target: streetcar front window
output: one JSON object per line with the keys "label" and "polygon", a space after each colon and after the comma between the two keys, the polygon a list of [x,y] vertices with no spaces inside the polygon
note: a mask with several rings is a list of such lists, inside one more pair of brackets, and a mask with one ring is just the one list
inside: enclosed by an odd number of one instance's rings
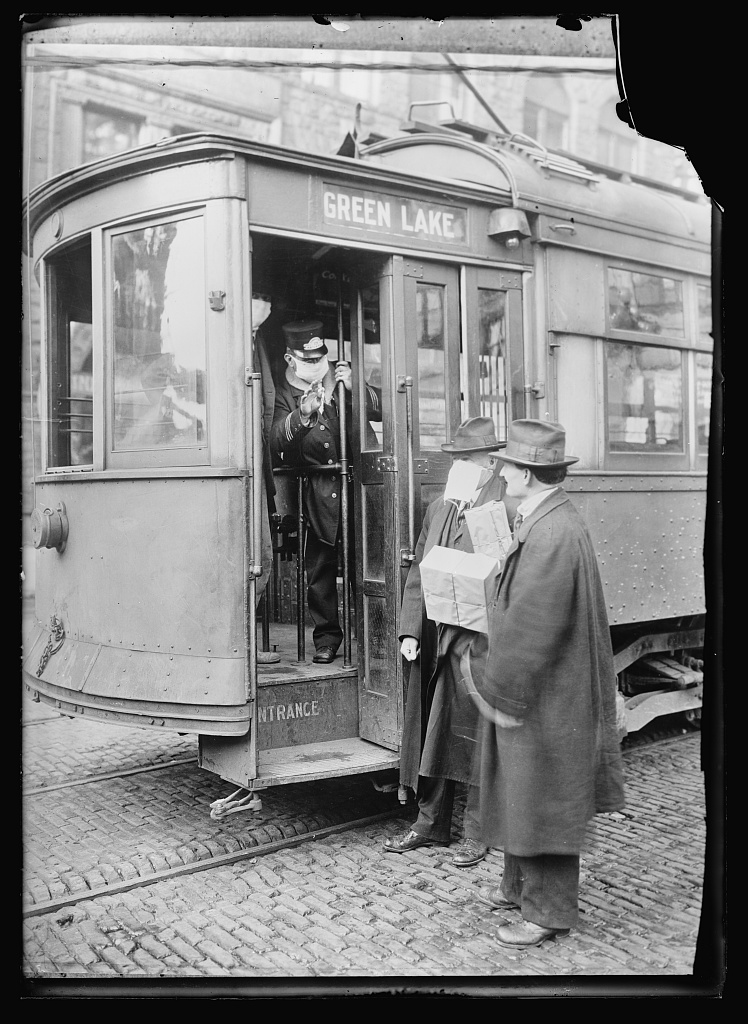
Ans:
{"label": "streetcar front window", "polygon": [[196,217],[158,224],[112,237],[112,286],[114,424],[113,437],[115,450],[159,449],[202,445],[206,440],[206,353],[204,244],[202,219]]}
{"label": "streetcar front window", "polygon": [[48,414],[49,423],[47,463],[51,467],[76,467],[92,465],[93,459],[92,273],[90,240],[86,239],[57,253],[46,260],[47,317],[48,329]]}
{"label": "streetcar front window", "polygon": [[608,343],[605,348],[607,367],[608,444],[610,452],[637,452],[682,453],[684,449],[684,354],[678,350],[659,347],[629,344]]}

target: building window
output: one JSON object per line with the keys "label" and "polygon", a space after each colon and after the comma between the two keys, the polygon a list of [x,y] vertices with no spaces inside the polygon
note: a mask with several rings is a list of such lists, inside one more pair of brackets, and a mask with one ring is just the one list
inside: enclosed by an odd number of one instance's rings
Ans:
{"label": "building window", "polygon": [[83,121],[83,163],[89,162],[133,148],[138,145],[144,119],[131,116],[119,111],[88,106],[84,108]]}
{"label": "building window", "polygon": [[618,118],[616,111],[616,101],[612,100],[601,109],[598,125],[598,159],[601,163],[625,172],[632,173],[637,172],[637,140],[634,131]]}
{"label": "building window", "polygon": [[569,149],[569,115],[570,105],[568,97],[558,81],[541,76],[532,76],[527,87],[523,112],[523,132],[547,148],[555,150]]}

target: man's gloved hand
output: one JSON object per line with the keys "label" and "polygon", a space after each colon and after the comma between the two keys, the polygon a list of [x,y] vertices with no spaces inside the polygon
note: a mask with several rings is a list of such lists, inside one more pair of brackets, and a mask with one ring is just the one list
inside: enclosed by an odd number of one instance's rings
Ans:
{"label": "man's gloved hand", "polygon": [[419,651],[419,644],[417,639],[413,637],[405,637],[402,642],[401,647],[401,653],[404,658],[409,661],[413,661],[417,658]]}

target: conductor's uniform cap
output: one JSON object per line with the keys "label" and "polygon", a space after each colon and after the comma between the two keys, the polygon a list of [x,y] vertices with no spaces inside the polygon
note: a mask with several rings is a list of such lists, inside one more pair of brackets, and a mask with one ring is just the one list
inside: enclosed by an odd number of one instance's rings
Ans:
{"label": "conductor's uniform cap", "polygon": [[296,358],[315,361],[328,353],[327,347],[321,335],[323,326],[322,321],[311,320],[289,322],[282,327],[288,352]]}

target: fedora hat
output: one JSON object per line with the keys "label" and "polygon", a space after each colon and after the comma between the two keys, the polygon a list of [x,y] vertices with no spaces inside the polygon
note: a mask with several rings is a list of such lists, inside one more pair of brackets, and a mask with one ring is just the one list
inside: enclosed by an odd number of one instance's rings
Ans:
{"label": "fedora hat", "polygon": [[316,320],[305,320],[286,323],[282,328],[288,351],[301,359],[310,358],[314,359],[327,354],[328,350],[322,337],[323,322]]}
{"label": "fedora hat", "polygon": [[512,422],[509,427],[507,445],[501,456],[502,461],[529,468],[558,467],[572,465],[580,460],[576,457],[565,457],[565,430],[560,424],[530,419],[520,419]]}
{"label": "fedora hat", "polygon": [[499,442],[496,437],[494,422],[489,417],[471,417],[464,421],[458,426],[452,441],[441,445],[443,451],[453,454],[467,454],[484,451],[496,450],[505,446],[506,442]]}

